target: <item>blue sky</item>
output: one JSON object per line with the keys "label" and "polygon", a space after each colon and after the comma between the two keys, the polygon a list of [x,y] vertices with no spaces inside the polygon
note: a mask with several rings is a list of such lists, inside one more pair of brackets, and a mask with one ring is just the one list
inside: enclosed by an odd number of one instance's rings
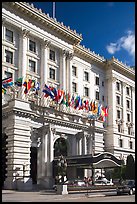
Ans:
{"label": "blue sky", "polygon": [[[109,59],[113,56],[120,61],[127,64],[129,66],[135,66],[135,2],[55,2],[55,16],[58,22],[63,22],[65,26],[70,26],[70,29],[75,30],[77,33],[82,34],[83,39],[80,44],[100,55],[105,57],[105,58]],[[53,2],[30,2],[34,4],[34,7],[41,8],[44,13],[49,13],[49,17],[53,17]]]}

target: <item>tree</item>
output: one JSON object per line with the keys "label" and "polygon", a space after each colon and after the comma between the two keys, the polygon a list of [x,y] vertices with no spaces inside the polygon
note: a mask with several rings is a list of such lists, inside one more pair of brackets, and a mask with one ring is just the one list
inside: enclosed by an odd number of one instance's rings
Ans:
{"label": "tree", "polygon": [[126,179],[135,179],[135,162],[133,157],[131,154],[127,156],[126,167],[126,172],[125,173]]}

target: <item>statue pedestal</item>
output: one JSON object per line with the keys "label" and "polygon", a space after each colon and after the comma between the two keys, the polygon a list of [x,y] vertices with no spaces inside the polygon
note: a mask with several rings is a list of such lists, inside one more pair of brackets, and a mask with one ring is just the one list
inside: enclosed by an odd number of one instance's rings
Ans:
{"label": "statue pedestal", "polygon": [[67,187],[67,185],[58,184],[57,187],[57,194],[61,195],[68,194]]}

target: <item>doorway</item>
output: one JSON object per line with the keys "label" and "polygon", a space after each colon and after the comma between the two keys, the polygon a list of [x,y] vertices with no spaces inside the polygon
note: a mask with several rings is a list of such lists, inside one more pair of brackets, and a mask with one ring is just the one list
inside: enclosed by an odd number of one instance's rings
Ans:
{"label": "doorway", "polygon": [[31,150],[30,157],[30,176],[32,179],[32,184],[37,184],[37,147],[31,147],[30,150]]}

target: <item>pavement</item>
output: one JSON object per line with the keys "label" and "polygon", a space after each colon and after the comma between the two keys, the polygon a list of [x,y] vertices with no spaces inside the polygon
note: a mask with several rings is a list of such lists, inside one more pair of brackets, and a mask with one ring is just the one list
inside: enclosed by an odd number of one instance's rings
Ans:
{"label": "pavement", "polygon": [[[67,198],[68,199],[80,198],[84,198],[85,196],[90,198],[93,197],[101,196],[105,196],[105,192],[103,191],[94,191],[90,192],[86,191],[81,191],[83,192],[77,191],[70,192],[67,194],[63,195],[59,195],[53,190],[42,190],[28,191],[30,192],[24,191],[6,190],[2,190],[2,202],[37,202],[50,202],[59,200]],[[107,190],[106,188],[105,191]],[[110,190],[109,188],[108,190]]]}

